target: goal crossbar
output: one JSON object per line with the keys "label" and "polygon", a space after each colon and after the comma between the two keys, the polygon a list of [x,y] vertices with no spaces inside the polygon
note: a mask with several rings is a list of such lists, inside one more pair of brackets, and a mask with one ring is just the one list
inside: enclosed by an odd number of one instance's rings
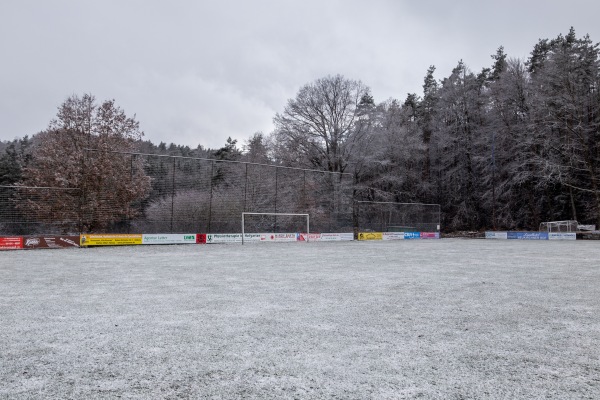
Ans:
{"label": "goal crossbar", "polygon": [[245,232],[245,217],[248,215],[274,216],[298,216],[302,217],[302,216],[306,217],[306,232],[307,236],[305,237],[307,242],[310,231],[309,214],[305,213],[271,213],[249,212],[243,212],[242,215],[241,227],[242,229],[242,244],[244,244]]}

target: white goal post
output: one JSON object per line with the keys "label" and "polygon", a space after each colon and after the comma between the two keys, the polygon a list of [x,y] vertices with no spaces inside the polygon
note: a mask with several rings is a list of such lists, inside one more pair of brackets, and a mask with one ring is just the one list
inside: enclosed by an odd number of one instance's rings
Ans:
{"label": "white goal post", "polygon": [[310,227],[309,214],[297,213],[271,213],[249,212],[243,212],[242,215],[241,227],[242,229],[242,244],[244,244],[245,232],[245,217],[253,215],[256,216],[295,216],[306,217],[306,240],[308,243],[308,238],[310,231]]}
{"label": "white goal post", "polygon": [[579,224],[576,220],[566,220],[562,221],[549,221],[540,223],[539,228],[539,232],[565,232],[570,233],[577,232]]}

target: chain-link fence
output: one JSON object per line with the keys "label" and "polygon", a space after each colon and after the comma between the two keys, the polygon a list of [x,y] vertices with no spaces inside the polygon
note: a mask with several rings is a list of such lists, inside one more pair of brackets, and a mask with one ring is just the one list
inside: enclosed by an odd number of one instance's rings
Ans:
{"label": "chain-link fence", "polygon": [[[240,232],[241,212],[288,213],[310,213],[314,229],[335,232],[346,229],[352,229],[352,184],[350,175],[242,162],[192,158],[144,155],[146,172],[151,178],[151,188],[149,196],[140,203],[140,216],[132,221],[132,228],[137,231],[150,232],[214,232],[227,233]],[[285,225],[273,224],[273,231],[285,229]]]}
{"label": "chain-link fence", "polygon": [[35,234],[56,234],[60,233],[71,234],[78,234],[81,230],[81,216],[80,212],[81,190],[74,188],[39,187],[16,186],[0,186],[0,234],[26,235]]}
{"label": "chain-link fence", "polygon": [[441,215],[440,205],[436,204],[410,203],[382,202],[358,201],[356,203],[357,220],[358,226],[361,231],[393,232],[439,232]]}
{"label": "chain-link fence", "polygon": [[[173,156],[88,150],[85,155],[77,188],[0,186],[0,235],[106,233],[238,233],[241,229],[241,216],[243,212],[262,213],[288,213],[309,214],[311,231],[315,232],[408,231],[436,232],[440,230],[440,206],[428,204],[360,201],[353,199],[352,175],[244,162]],[[298,220],[293,217],[264,216],[250,219],[245,229],[249,232],[288,232],[298,230]]]}
{"label": "chain-link fence", "polygon": [[[242,212],[288,213],[309,213],[311,217],[311,230],[327,232],[352,232],[352,178],[350,174],[334,173],[312,170],[243,162],[173,156],[88,150],[85,155],[82,177],[78,188],[44,188],[1,186],[0,191],[0,234],[65,233],[169,233],[209,232],[216,233],[239,233]],[[289,227],[281,220],[255,227],[274,232],[283,231]]]}

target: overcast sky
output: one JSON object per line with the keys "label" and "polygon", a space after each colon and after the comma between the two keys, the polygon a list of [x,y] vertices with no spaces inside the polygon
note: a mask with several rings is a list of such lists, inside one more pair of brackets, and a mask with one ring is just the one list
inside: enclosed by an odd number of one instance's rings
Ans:
{"label": "overcast sky", "polygon": [[254,131],[271,132],[273,118],[298,91],[301,86],[328,75],[341,74],[350,79],[360,80],[370,88],[377,103],[393,97],[402,100],[411,92],[421,95],[423,79],[429,66],[436,65],[436,79],[446,78],[461,58],[473,72],[492,65],[491,57],[502,44],[509,57],[526,59],[538,39],[556,37],[574,27],[578,36],[589,34],[593,42],[600,42],[600,2],[589,0],[558,1],[554,0],[455,1],[435,0],[306,0],[296,1],[274,0],[163,0],[0,0],[0,140],[10,140],[45,129],[62,102],[72,94],[92,93],[100,101],[112,98],[129,115],[136,114],[146,139],[192,146],[221,147],[229,136],[243,143]]}

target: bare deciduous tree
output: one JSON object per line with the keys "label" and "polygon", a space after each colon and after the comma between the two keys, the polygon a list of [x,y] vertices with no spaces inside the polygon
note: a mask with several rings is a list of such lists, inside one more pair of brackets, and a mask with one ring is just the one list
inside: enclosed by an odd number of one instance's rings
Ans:
{"label": "bare deciduous tree", "polygon": [[77,191],[56,191],[42,202],[31,199],[21,206],[34,212],[39,218],[49,218],[55,221],[68,220],[77,220],[82,223],[81,230],[93,231],[113,223],[129,220],[135,216],[137,208],[131,207],[133,203],[144,198],[150,189],[150,179],[146,176],[141,161],[133,156],[114,153],[135,151],[136,144],[143,135],[135,118],[128,117],[123,110],[115,105],[114,100],[108,100],[97,106],[93,96],[87,94],[80,97],[75,95],[68,98],[59,108],[56,119],[50,122],[48,129],[37,136],[31,161],[23,173],[23,186],[67,188],[78,189]]}
{"label": "bare deciduous tree", "polygon": [[344,172],[353,153],[360,146],[360,142],[366,133],[358,122],[359,105],[364,96],[369,93],[369,89],[359,81],[349,80],[340,75],[336,75],[319,79],[312,83],[302,87],[295,98],[290,100],[282,113],[275,116],[274,120],[276,128],[275,132],[278,142],[279,158],[285,158],[284,150],[290,152],[302,155],[302,160],[295,157],[295,161],[304,161],[312,167],[333,172]]}

